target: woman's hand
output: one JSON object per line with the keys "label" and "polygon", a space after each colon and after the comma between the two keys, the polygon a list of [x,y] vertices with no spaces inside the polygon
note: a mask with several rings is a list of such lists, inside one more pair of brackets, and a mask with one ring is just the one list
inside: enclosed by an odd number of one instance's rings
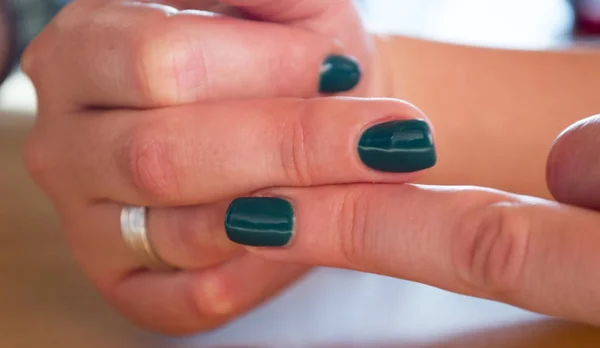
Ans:
{"label": "woman's hand", "polygon": [[[23,69],[37,86],[40,113],[26,148],[26,162],[35,180],[53,201],[71,246],[84,271],[110,302],[126,315],[149,328],[172,333],[193,332],[212,328],[257,305],[303,273],[307,267],[263,260],[228,240],[221,224],[230,200],[271,186],[299,187],[360,182],[400,183],[415,179],[418,171],[434,165],[435,157],[430,129],[422,114],[415,107],[399,101],[338,98],[304,99],[337,93],[358,96],[378,93],[370,44],[350,1],[230,0],[219,2],[238,7],[225,7],[213,1],[171,0],[168,4],[187,11],[147,2],[79,0],[67,7],[30,46],[23,59]],[[126,247],[120,232],[119,214],[124,205],[149,206],[148,234],[157,256],[181,271],[171,273],[149,272]],[[197,10],[217,10],[221,13],[242,15],[253,20]]]}
{"label": "woman's hand", "polygon": [[[294,239],[286,249],[249,248],[256,254],[271,260],[348,268],[421,282],[456,292],[505,302],[538,312],[593,324],[600,325],[600,283],[597,272],[600,261],[600,161],[600,115],[577,123],[562,134],[555,144],[548,163],[548,184],[559,203],[475,187],[434,187],[403,185],[357,185],[338,187],[269,190],[260,192],[259,196],[278,197],[290,203],[295,214]],[[280,211],[259,208],[261,202],[255,200],[253,214],[245,212],[243,200],[232,205],[228,214],[227,233],[238,242],[253,241],[252,246],[259,246],[270,234],[258,221],[290,218]]]}

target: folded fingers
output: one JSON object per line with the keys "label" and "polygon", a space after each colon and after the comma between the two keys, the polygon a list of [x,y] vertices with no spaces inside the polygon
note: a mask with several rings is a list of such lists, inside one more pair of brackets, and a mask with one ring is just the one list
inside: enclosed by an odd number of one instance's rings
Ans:
{"label": "folded fingers", "polygon": [[100,203],[81,208],[80,204],[70,208],[71,216],[64,221],[67,239],[83,269],[106,299],[113,304],[121,313],[135,322],[158,331],[172,334],[193,333],[214,328],[252,308],[281,290],[308,270],[307,266],[268,261],[248,253],[227,239],[223,226],[223,218],[228,202],[221,204],[194,207],[159,209],[148,209],[146,228],[154,253],[177,270],[171,272],[147,271],[144,264],[126,244],[120,230],[119,217],[122,206],[111,203]]}
{"label": "folded fingers", "polygon": [[[322,93],[336,93],[350,90],[358,84],[361,74],[359,63],[350,57],[344,56],[343,50],[332,38],[306,30],[268,23],[246,20],[203,11],[181,10],[169,6],[150,3],[127,1],[91,5],[84,1],[69,5],[28,48],[23,60],[24,71],[35,81],[41,104],[66,109],[77,109],[95,107],[150,108],[184,104],[207,100],[258,97],[312,97]],[[54,69],[40,69],[46,65],[51,65]],[[57,99],[69,105],[57,105]]]}

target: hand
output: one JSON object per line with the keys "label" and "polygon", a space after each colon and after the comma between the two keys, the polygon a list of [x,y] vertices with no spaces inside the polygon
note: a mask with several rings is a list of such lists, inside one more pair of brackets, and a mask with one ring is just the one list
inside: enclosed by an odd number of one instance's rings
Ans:
{"label": "hand", "polygon": [[570,128],[556,141],[548,163],[548,184],[559,203],[474,187],[434,187],[403,185],[360,185],[268,190],[260,192],[260,196],[277,197],[291,203],[295,214],[294,239],[286,249],[257,248],[269,235],[264,222],[290,218],[286,214],[261,205],[261,201],[254,201],[254,213],[244,215],[243,200],[232,205],[229,212],[227,230],[232,239],[242,242],[249,241],[248,233],[241,230],[240,225],[253,233],[251,252],[271,260],[346,268],[375,273],[421,282],[459,293],[502,301],[531,310],[600,326],[600,281],[596,275],[600,259],[600,161],[600,115],[580,122]]}
{"label": "hand", "polygon": [[[38,92],[39,116],[26,147],[26,163],[37,184],[48,194],[59,214],[70,246],[84,270],[103,295],[125,315],[145,326],[168,333],[187,333],[213,328],[256,306],[303,273],[305,266],[265,261],[228,240],[221,225],[231,199],[273,186],[296,187],[359,182],[405,182],[415,179],[419,171],[433,165],[435,158],[429,127],[420,111],[406,103],[390,100],[366,100],[343,98],[302,99],[335,93],[355,96],[375,94],[372,52],[350,1],[249,1],[229,0],[220,2],[239,7],[219,7],[220,13],[243,13],[255,21],[191,10],[178,11],[171,7],[144,2],[79,0],[67,7],[30,46],[23,59],[23,70],[30,76]],[[148,235],[159,257],[182,271],[171,273],[149,272],[127,249],[120,234],[119,215],[123,205],[149,206]],[[362,132],[383,122],[383,140],[396,133],[397,143],[369,144],[378,137],[372,129],[360,142],[368,147],[356,150]],[[214,9],[214,2],[174,0],[168,3],[179,8]],[[381,155],[371,153],[386,146],[396,146]]]}

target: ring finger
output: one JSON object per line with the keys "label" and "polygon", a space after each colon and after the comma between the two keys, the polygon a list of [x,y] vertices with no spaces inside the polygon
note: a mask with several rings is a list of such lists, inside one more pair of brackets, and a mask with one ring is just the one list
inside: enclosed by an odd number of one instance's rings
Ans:
{"label": "ring finger", "polygon": [[[237,245],[229,241],[223,230],[223,218],[229,202],[224,202],[210,205],[168,208],[147,208],[145,219],[145,232],[151,248],[150,253],[169,266],[181,270],[198,270],[219,264],[232,258],[243,254],[243,250]],[[121,225],[120,215],[124,207],[116,203],[96,203],[77,208],[62,209],[69,212],[69,217],[65,220],[70,221],[65,227],[69,243],[73,245],[77,258],[88,268],[93,268],[90,273],[101,278],[96,280],[103,284],[108,278],[117,278],[148,266],[125,241]]]}
{"label": "ring finger", "polygon": [[[122,206],[110,203],[101,203],[77,211],[67,207],[78,219],[69,219],[65,227],[68,241],[72,246],[76,257],[100,292],[126,316],[139,324],[167,333],[192,333],[213,328],[255,306],[279,291],[308,270],[307,266],[267,261],[236,248],[226,239],[223,227],[223,215],[227,204],[216,204],[196,207],[157,209],[150,210],[146,231],[156,254],[169,265],[181,269],[176,272],[144,272],[144,264],[139,262],[128,248],[120,232],[119,217]],[[212,267],[201,269],[208,261]],[[222,262],[215,262],[215,258],[220,258]]]}
{"label": "ring finger", "polygon": [[[252,308],[282,289],[305,272],[309,267],[299,265],[267,261],[245,252],[232,257],[228,260],[204,269],[183,269],[176,272],[163,272],[141,271],[141,266],[126,247],[118,231],[114,229],[100,230],[106,228],[118,228],[119,207],[106,205],[97,209],[89,209],[90,213],[112,213],[103,220],[114,223],[87,224],[87,237],[68,228],[67,234],[76,256],[90,278],[107,300],[115,305],[123,315],[144,326],[170,334],[193,333],[211,329]],[[160,229],[159,224],[150,221],[149,231],[157,252],[170,263],[185,262],[186,257],[176,257],[177,250],[189,256],[195,254],[199,261],[206,250],[193,250],[193,246],[185,246],[180,249],[161,240],[160,236],[170,231]],[[199,221],[209,218],[214,212],[200,208]],[[197,237],[201,236],[201,232],[223,231],[213,226],[204,231],[198,231]],[[80,224],[87,217],[81,216]],[[77,228],[75,223],[71,228]]]}

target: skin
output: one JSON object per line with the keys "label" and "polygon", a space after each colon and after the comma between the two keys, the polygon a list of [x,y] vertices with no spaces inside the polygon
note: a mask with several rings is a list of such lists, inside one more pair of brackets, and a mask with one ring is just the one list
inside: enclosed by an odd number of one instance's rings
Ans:
{"label": "skin", "polygon": [[596,77],[600,72],[597,49],[578,43],[568,47],[556,47],[545,50],[525,50],[499,49],[434,42],[398,36],[379,36],[376,41],[384,66],[388,67],[388,95],[410,101],[424,110],[438,131],[436,139],[439,162],[420,179],[420,183],[443,185],[466,184],[500,189],[511,192],[553,199],[544,179],[549,153],[558,135],[573,123],[597,113],[599,106],[595,91],[598,84]]}
{"label": "skin", "polygon": [[[171,7],[144,2],[78,0],[66,8],[29,47],[21,63],[38,91],[39,115],[25,150],[26,163],[35,181],[53,201],[73,251],[91,281],[114,307],[131,320],[154,330],[175,334],[190,333],[212,329],[257,306],[317,264],[351,268],[416,280],[466,294],[496,299],[547,313],[600,324],[592,309],[599,298],[589,295],[600,288],[591,273],[597,263],[595,249],[598,237],[592,231],[600,219],[594,211],[487,189],[403,185],[418,179],[424,173],[404,174],[377,173],[360,164],[355,143],[364,127],[392,119],[428,118],[414,106],[398,100],[350,97],[401,96],[390,61],[395,48],[366,35],[350,1],[246,0],[206,1],[172,0]],[[246,249],[227,240],[223,227],[224,212],[232,198],[254,194],[288,198],[293,203],[297,218],[294,245],[282,250]],[[563,202],[594,206],[593,154],[586,150],[576,159],[571,154],[583,146],[593,150],[597,144],[596,118],[573,128],[558,141],[549,164],[549,185]],[[146,271],[126,248],[120,236],[119,215],[122,204],[151,206],[148,234],[160,257],[183,270],[171,274]],[[319,68],[324,59],[333,52],[355,56],[363,68],[364,78],[352,92],[338,96],[321,96],[317,91]],[[443,165],[420,180],[433,182],[452,167]],[[207,10],[227,15],[211,16],[199,11],[178,11],[173,8]],[[442,120],[436,131],[448,133]],[[220,55],[226,49],[228,60]]]}
{"label": "skin", "polygon": [[[170,5],[236,15],[244,8],[246,16],[265,20],[252,22],[193,11],[178,12],[172,7],[137,2],[80,0],[71,4],[32,42],[22,60],[22,66],[37,88],[40,113],[25,150],[25,160],[33,178],[55,204],[71,248],[91,281],[117,310],[141,325],[167,333],[190,333],[214,328],[252,308],[302,275],[309,266],[265,261],[229,241],[221,229],[211,230],[223,217],[230,200],[270,186],[304,186],[361,182],[404,182],[414,180],[417,175],[396,175],[373,172],[361,165],[353,147],[362,129],[371,124],[392,118],[425,118],[413,105],[394,100],[370,100],[326,98],[306,100],[301,98],[319,97],[317,89],[321,63],[332,53],[351,54],[362,63],[365,77],[349,96],[375,95],[374,54],[351,6],[345,1],[315,3],[303,2],[286,11],[296,1],[258,2],[227,1],[232,5],[245,4],[249,7],[230,8],[210,2],[174,1]],[[183,271],[163,274],[145,271],[124,245],[120,234],[119,213],[123,203],[152,206],[148,221],[149,236],[159,256]],[[300,149],[316,150],[324,141],[334,145],[308,161]],[[208,221],[196,217],[207,205],[221,210]],[[228,61],[219,55],[229,49]],[[302,134],[312,134],[304,143]]]}
{"label": "skin", "polygon": [[[281,250],[249,249],[256,254],[271,260],[312,264],[353,269],[417,281],[459,293],[505,302],[538,312],[600,326],[600,317],[596,309],[600,302],[600,282],[593,276],[600,258],[596,250],[600,237],[596,231],[600,223],[598,173],[600,169],[595,150],[599,144],[600,117],[591,117],[575,124],[561,135],[554,146],[548,162],[548,186],[561,203],[483,188],[450,186],[391,185],[348,185],[343,191],[336,188],[285,189],[267,190],[263,195],[284,197],[294,203],[296,217],[294,244]],[[319,212],[331,206],[341,207],[326,216]]]}

